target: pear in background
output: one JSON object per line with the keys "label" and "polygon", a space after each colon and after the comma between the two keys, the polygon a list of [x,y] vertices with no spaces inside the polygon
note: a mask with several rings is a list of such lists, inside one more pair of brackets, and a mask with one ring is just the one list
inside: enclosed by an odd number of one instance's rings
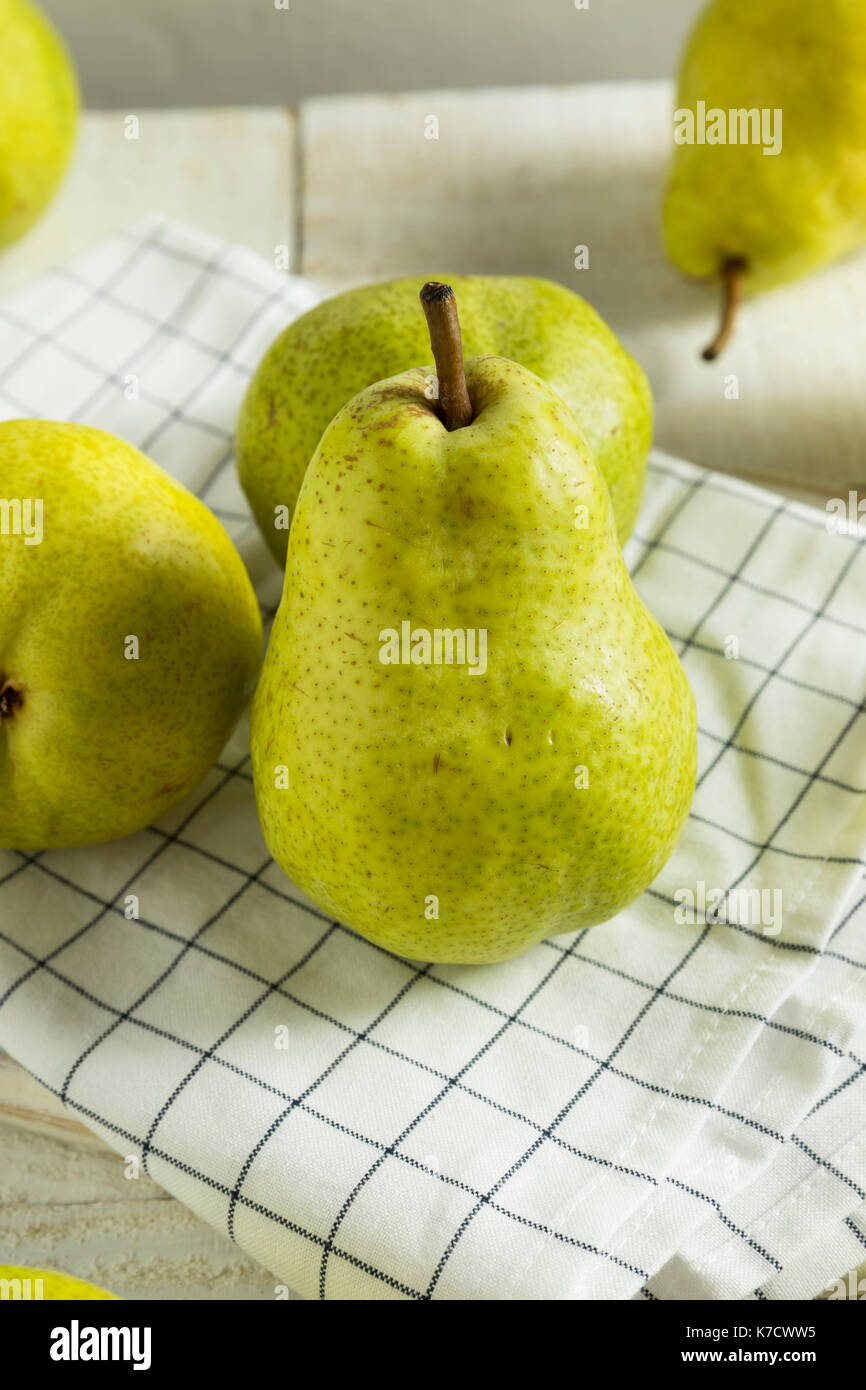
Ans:
{"label": "pear in background", "polygon": [[[664,230],[668,252],[675,265],[691,277],[722,281],[725,303],[721,330],[704,355],[709,361],[719,353],[730,336],[737,307],[744,293],[765,290],[797,278],[866,242],[866,5],[854,0],[715,0],[699,17],[683,56],[676,107],[698,114],[698,102],[704,103],[707,123],[713,110],[724,112],[727,143],[683,143],[676,146],[664,207]],[[767,124],[757,143],[755,117],[737,121],[736,143],[730,143],[730,112],[754,113]],[[763,153],[773,148],[774,127],[778,153]]]}
{"label": "pear in background", "polygon": [[[274,342],[258,368],[244,400],[238,422],[236,448],[240,479],[264,536],[278,562],[284,565],[290,517],[307,467],[324,430],[339,409],[363,388],[429,359],[429,343],[417,299],[425,278],[416,276],[350,290],[324,302],[294,321]],[[573,410],[610,489],[621,542],[630,534],[639,508],[652,432],[652,401],[645,374],[590,305],[564,287],[545,280],[524,277],[444,276],[459,296],[466,356],[496,353],[523,364],[553,387]]]}
{"label": "pear in background", "polygon": [[693,795],[696,759],[696,706],[686,676],[666,636],[636,595],[622,558],[607,489],[568,407],[550,387],[522,365],[489,355],[462,363],[451,291],[434,283],[424,288],[441,398],[431,401],[432,368],[416,368],[364,390],[339,412],[316,449],[294,514],[282,597],[253,706],[251,740],[257,803],[269,849],[295,883],[329,914],[395,953],[432,962],[487,962],[513,956],[541,938],[602,922],[634,900],[660,871],[682,828]]}
{"label": "pear in background", "polygon": [[0,425],[0,475],[3,493],[0,537],[0,847],[40,849],[101,841],[133,833],[157,818],[194,788],[216,759],[252,691],[261,655],[260,613],[243,563],[220,524],[206,507],[137,450],[108,433],[78,425],[20,419]]}
{"label": "pear in background", "polygon": [[57,33],[38,8],[24,0],[0,0],[0,246],[16,241],[31,227],[52,197],[66,169],[75,140],[79,106],[77,82],[71,58]]}

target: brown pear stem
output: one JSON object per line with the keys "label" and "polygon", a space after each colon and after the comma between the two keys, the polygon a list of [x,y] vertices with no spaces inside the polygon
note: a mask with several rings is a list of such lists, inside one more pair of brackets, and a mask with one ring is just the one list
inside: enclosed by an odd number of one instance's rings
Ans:
{"label": "brown pear stem", "polygon": [[422,287],[420,298],[427,321],[438,380],[438,415],[447,430],[452,431],[470,424],[474,415],[466,381],[463,360],[461,335],[454,292],[449,285],[431,280]]}
{"label": "brown pear stem", "polygon": [[722,276],[724,296],[722,321],[717,335],[708,347],[701,353],[704,361],[713,361],[718,357],[730,339],[744,294],[744,279],[747,268],[746,260],[738,256],[725,261],[722,267]]}

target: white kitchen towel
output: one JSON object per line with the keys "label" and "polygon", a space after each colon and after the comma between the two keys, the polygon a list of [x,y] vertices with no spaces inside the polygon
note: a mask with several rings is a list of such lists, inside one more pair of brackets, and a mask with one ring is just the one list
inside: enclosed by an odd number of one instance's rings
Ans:
{"label": "white kitchen towel", "polygon": [[[626,553],[640,592],[667,629],[698,696],[701,765],[692,814],[671,861],[641,900],[605,926],[542,943],[515,961],[493,967],[433,966],[397,959],[316,910],[269,859],[256,818],[244,726],[194,795],[145,832],[101,847],[40,853],[0,852],[0,1044],[64,1100],[70,1111],[305,1297],[427,1299],[765,1298],[813,1295],[850,1266],[864,1242],[866,1130],[866,797],[866,548],[858,534],[829,532],[824,515],[655,453],[639,523]],[[0,417],[43,415],[107,427],[147,452],[210,504],[241,548],[267,610],[278,600],[279,576],[254,528],[233,471],[231,438],[236,411],[252,369],[276,331],[320,296],[316,287],[285,277],[250,253],[157,219],[119,234],[0,305]]]}

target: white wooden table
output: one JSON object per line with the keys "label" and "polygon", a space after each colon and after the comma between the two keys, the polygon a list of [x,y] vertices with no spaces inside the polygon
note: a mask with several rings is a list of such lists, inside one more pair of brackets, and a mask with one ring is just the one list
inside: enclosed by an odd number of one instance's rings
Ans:
{"label": "white wooden table", "polygon": [[[841,408],[835,446],[824,450],[795,394],[777,403],[787,434],[775,441],[760,367],[781,350],[779,314],[866,323],[866,262],[861,260],[791,291],[789,300],[769,297],[749,308],[740,347],[716,373],[696,361],[715,309],[709,298],[677,277],[663,258],[657,227],[669,93],[662,84],[316,100],[303,108],[140,112],[139,140],[125,139],[125,112],[91,113],[85,119],[76,162],[58,198],[29,238],[0,257],[0,294],[8,292],[123,224],[156,210],[253,248],[272,261],[276,247],[288,247],[290,268],[339,287],[404,272],[511,271],[556,277],[593,301],[649,369],[658,405],[660,443],[697,461],[761,477],[793,497],[818,502],[855,479],[866,438],[866,339],[853,343],[853,368],[830,353],[830,404]],[[145,1178],[127,1182],[118,1159],[10,1059],[0,1053],[0,1261],[60,1267],[133,1298],[273,1298],[274,1279]],[[744,376],[743,400],[731,404],[723,395],[724,370]],[[590,245],[590,271],[574,271],[574,246]],[[737,428],[754,444],[737,453]]]}

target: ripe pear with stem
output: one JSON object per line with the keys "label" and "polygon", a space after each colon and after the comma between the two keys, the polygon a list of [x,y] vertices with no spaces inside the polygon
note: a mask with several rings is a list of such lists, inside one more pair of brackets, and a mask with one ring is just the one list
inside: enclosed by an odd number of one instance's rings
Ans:
{"label": "ripe pear with stem", "polygon": [[443,283],[427,283],[421,292],[436,361],[367,387],[339,411],[318,445],[301,490],[290,534],[284,588],[253,706],[251,744],[258,810],[270,851],[297,885],[326,912],[392,952],[429,961],[490,963],[515,955],[541,938],[603,922],[633,901],[662,869],[686,818],[695,782],[695,704],[686,676],[665,634],[638,598],[622,559],[608,489],[570,410],[556,392],[524,366],[492,354],[464,361],[453,291]]}
{"label": "ripe pear with stem", "polygon": [[686,275],[722,283],[724,303],[720,330],[703,354],[707,361],[717,357],[729,341],[743,296],[771,289],[800,277],[866,244],[866,5],[852,0],[713,0],[698,18],[683,55],[676,105],[678,113],[704,113],[706,128],[699,133],[682,124],[683,141],[675,149],[664,205],[664,234],[670,258]]}

